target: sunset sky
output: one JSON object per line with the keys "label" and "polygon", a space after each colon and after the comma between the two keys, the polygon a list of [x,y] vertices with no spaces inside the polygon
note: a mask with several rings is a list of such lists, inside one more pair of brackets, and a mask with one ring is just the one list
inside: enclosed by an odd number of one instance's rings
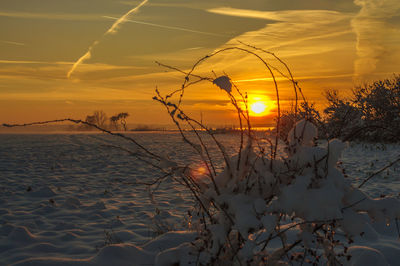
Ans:
{"label": "sunset sky", "polygon": [[[129,123],[138,124],[165,124],[169,120],[163,108],[152,100],[156,86],[163,93],[178,89],[183,79],[182,74],[169,71],[155,64],[155,60],[186,70],[198,59],[220,48],[239,45],[238,40],[274,52],[288,64],[308,99],[323,108],[324,104],[322,92],[327,89],[338,89],[345,95],[349,94],[352,87],[373,80],[391,77],[395,73],[400,73],[400,0],[307,0],[303,1],[285,0],[230,0],[219,1],[203,0],[159,0],[137,1],[96,0],[1,0],[0,8],[0,123],[17,123],[62,118],[83,118],[94,110],[103,110],[110,115],[120,112],[130,112]],[[251,56],[236,52],[227,52],[211,60],[200,67],[197,73],[208,76],[229,74],[239,87],[248,93],[251,101],[264,101],[267,105],[269,118],[274,111],[275,90],[262,65]],[[224,91],[208,82],[188,89],[183,107],[198,118],[201,112],[208,122],[218,124],[229,124],[235,122]],[[283,108],[294,98],[290,85],[282,80],[280,84]]]}

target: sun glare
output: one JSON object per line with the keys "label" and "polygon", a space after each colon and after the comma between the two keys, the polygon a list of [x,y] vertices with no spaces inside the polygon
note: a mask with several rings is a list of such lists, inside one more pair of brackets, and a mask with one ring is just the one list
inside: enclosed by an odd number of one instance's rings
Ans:
{"label": "sun glare", "polygon": [[264,112],[266,108],[266,105],[264,103],[260,102],[256,102],[252,104],[251,103],[250,110],[256,114],[260,114]]}
{"label": "sun glare", "polygon": [[250,97],[249,102],[249,107],[250,115],[253,116],[266,116],[269,112],[272,106],[271,101],[265,97]]}

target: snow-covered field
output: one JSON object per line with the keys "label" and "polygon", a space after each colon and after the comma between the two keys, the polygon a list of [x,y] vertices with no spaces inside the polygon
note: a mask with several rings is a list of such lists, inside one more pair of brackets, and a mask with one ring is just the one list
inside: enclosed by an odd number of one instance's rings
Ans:
{"label": "snow-covered field", "polygon": [[[156,253],[163,249],[176,246],[195,237],[195,233],[186,231],[189,222],[187,212],[193,204],[190,194],[181,186],[170,180],[163,183],[155,193],[157,206],[152,203],[146,186],[138,183],[150,182],[158,177],[158,173],[115,146],[133,150],[134,146],[127,141],[102,134],[1,134],[0,142],[0,265],[71,265],[153,265]],[[354,184],[358,184],[372,172],[381,168],[400,155],[400,145],[351,144],[342,157],[343,166]],[[131,136],[151,150],[182,162],[191,162],[195,165],[199,161],[189,146],[184,144],[177,133],[169,132],[159,133],[131,133]],[[399,198],[400,186],[400,165],[397,164],[370,180],[362,189],[372,196],[393,195]],[[400,240],[396,244],[395,225],[391,224],[387,229],[379,230],[383,233],[389,232],[388,252],[394,254],[385,254],[390,264],[400,265]],[[237,136],[231,135],[218,136],[232,155],[236,149]],[[222,158],[217,158],[218,166],[222,167]],[[210,151],[218,157],[217,148]],[[164,231],[172,232],[160,235]]]}

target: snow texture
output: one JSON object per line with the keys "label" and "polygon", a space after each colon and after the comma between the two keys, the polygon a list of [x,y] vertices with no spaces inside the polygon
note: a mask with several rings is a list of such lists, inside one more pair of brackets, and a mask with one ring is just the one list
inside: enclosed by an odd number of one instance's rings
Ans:
{"label": "snow texture", "polygon": [[[189,219],[186,214],[195,204],[189,193],[173,180],[166,180],[156,193],[158,212],[148,197],[148,191],[135,181],[148,182],[158,177],[139,161],[133,160],[124,151],[107,148],[107,144],[130,146],[103,135],[94,134],[74,135],[0,135],[1,146],[0,155],[0,265],[170,265],[176,263],[187,265],[196,261],[206,263],[221,253],[220,248],[228,243],[235,247],[238,234],[243,240],[243,244],[236,256],[243,261],[256,260],[261,248],[259,243],[278,233],[277,228],[278,223],[283,241],[290,244],[299,239],[307,246],[316,249],[321,256],[320,264],[326,264],[329,253],[340,252],[340,245],[331,249],[330,243],[323,242],[318,248],[312,226],[309,221],[335,220],[337,231],[335,238],[348,246],[349,260],[342,258],[345,265],[397,265],[400,260],[400,247],[395,220],[400,218],[399,190],[400,186],[399,166],[395,165],[369,182],[361,190],[356,187],[370,172],[380,168],[399,155],[400,145],[372,146],[352,143],[348,145],[337,140],[317,145],[313,142],[317,132],[311,123],[302,120],[289,135],[289,144],[270,165],[269,159],[262,161],[250,145],[243,150],[239,171],[234,167],[228,170],[216,147],[209,142],[219,172],[216,181],[222,192],[218,195],[206,181],[202,187],[204,201],[225,207],[213,212],[214,221],[205,232],[192,221],[192,230],[188,230]],[[191,161],[193,165],[202,165],[187,146],[181,145],[179,134],[170,133],[160,134],[153,133],[134,135],[153,150],[164,152],[167,157],[176,162]],[[287,263],[282,256],[282,239],[272,238],[265,249],[270,262]],[[238,160],[236,145],[239,136],[224,135],[221,139],[230,157],[230,165],[235,167]],[[156,232],[160,227],[171,231],[157,236]],[[281,219],[277,213],[287,215]]]}

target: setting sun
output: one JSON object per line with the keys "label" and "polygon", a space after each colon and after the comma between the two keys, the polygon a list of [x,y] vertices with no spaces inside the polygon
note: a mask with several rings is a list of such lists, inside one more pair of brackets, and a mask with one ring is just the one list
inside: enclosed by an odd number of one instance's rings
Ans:
{"label": "setting sun", "polygon": [[256,117],[260,117],[268,115],[271,110],[273,103],[270,99],[263,95],[259,95],[255,96],[253,95],[249,97],[249,101],[248,106],[250,112],[250,116]]}
{"label": "setting sun", "polygon": [[264,103],[260,102],[256,102],[252,104],[251,103],[250,110],[256,114],[260,114],[264,112],[266,108],[266,105]]}

